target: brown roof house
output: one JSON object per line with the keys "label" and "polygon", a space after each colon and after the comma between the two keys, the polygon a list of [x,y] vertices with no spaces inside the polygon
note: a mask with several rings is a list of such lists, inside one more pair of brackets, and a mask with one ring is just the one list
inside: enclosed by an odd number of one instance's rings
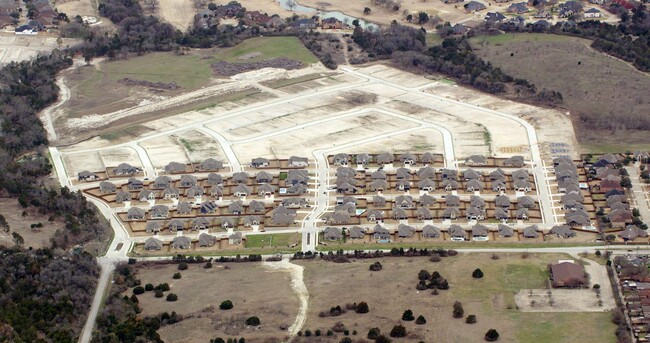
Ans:
{"label": "brown roof house", "polygon": [[549,266],[553,288],[554,287],[580,288],[586,286],[588,282],[583,269],[580,265],[570,262],[562,262],[560,263],[552,264]]}

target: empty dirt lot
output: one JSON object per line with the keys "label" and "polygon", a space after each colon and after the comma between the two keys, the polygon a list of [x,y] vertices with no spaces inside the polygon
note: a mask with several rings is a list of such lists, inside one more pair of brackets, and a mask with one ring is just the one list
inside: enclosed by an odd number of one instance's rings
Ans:
{"label": "empty dirt lot", "polygon": [[[53,34],[41,33],[35,36],[18,36],[12,33],[0,33],[0,67],[12,62],[20,62],[25,60],[29,60],[40,54],[46,55],[51,51],[58,47],[57,40],[57,36]],[[71,46],[80,42],[81,40],[66,38],[62,40],[61,47]]]}
{"label": "empty dirt lot", "polygon": [[[286,336],[287,332],[278,328],[282,325],[290,326],[298,312],[298,298],[290,287],[290,276],[288,272],[272,270],[259,263],[216,264],[210,269],[203,268],[204,264],[190,264],[188,269],[181,272],[182,278],[177,280],[172,279],[172,275],[178,271],[176,264],[151,266],[139,268],[137,274],[143,285],[147,283],[157,284],[167,282],[171,288],[170,292],[178,295],[178,302],[168,302],[164,298],[155,298],[152,291],[139,296],[139,303],[143,310],[142,315],[155,315],[159,313],[175,311],[187,318],[179,323],[161,328],[159,332],[163,340],[169,342],[199,342],[204,343],[215,337],[244,337],[249,341],[265,341],[261,338],[279,342]],[[251,316],[258,316],[262,324],[259,329],[247,328],[241,323]],[[218,308],[223,300],[231,300],[235,306],[227,312]],[[273,290],[272,294],[264,290]]]}
{"label": "empty dirt lot", "polygon": [[[395,324],[403,324],[407,329],[409,341],[423,340],[429,342],[478,342],[489,328],[497,328],[502,342],[570,342],[574,341],[615,342],[614,327],[609,321],[609,313],[522,313],[515,309],[514,294],[522,288],[545,288],[548,276],[546,264],[566,256],[554,254],[532,254],[524,260],[521,254],[499,254],[499,261],[492,260],[489,254],[470,254],[444,258],[442,262],[434,263],[425,258],[387,258],[375,260],[364,260],[341,264],[319,261],[297,262],[305,267],[305,279],[310,295],[310,301],[307,321],[303,329],[314,329],[328,330],[336,321],[341,321],[351,331],[356,329],[363,338],[371,327],[378,327],[387,334]],[[430,290],[420,291],[416,290],[418,272],[423,269],[430,272],[437,271],[449,281],[450,290],[439,290],[439,295],[432,295]],[[371,311],[366,314],[358,314],[351,311],[337,317],[318,317],[321,311],[329,312],[330,307],[366,300]],[[463,304],[465,315],[476,314],[477,324],[465,324],[463,319],[454,319],[452,315],[452,303],[457,300]],[[401,321],[402,312],[410,308],[416,317],[423,314],[428,323],[424,325]],[[372,272],[368,270],[370,264],[379,261],[383,266],[382,271]],[[474,279],[471,275],[474,268],[480,268],[484,273],[483,279]],[[340,337],[330,340],[338,342]]]}
{"label": "empty dirt lot", "polygon": [[472,40],[472,45],[476,53],[502,69],[507,73],[530,81],[536,85],[538,89],[545,88],[562,92],[565,108],[570,111],[573,122],[579,124],[578,115],[583,114],[589,125],[578,125],[581,141],[589,149],[599,151],[602,146],[619,144],[620,151],[637,149],[626,145],[626,143],[649,145],[650,141],[643,132],[633,132],[621,131],[615,132],[592,130],[600,126],[597,122],[623,130],[630,127],[642,113],[650,113],[650,100],[647,96],[647,89],[650,89],[650,75],[636,70],[627,63],[598,52],[589,47],[590,41],[578,38],[543,34],[508,34],[490,37],[477,37]]}

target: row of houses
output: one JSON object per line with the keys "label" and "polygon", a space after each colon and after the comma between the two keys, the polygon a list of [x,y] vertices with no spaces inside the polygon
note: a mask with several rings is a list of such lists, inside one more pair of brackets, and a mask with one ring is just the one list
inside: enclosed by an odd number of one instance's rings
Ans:
{"label": "row of houses", "polygon": [[584,197],[581,193],[581,185],[579,181],[579,173],[576,165],[570,157],[566,156],[562,156],[553,159],[553,167],[556,181],[558,186],[559,192],[563,194],[559,200],[562,205],[562,209],[565,210],[565,221],[568,226],[591,226],[590,214],[585,210],[584,203]]}
{"label": "row of houses", "polygon": [[619,286],[622,290],[623,297],[622,301],[625,309],[626,316],[628,316],[635,342],[648,342],[648,336],[650,325],[650,278],[647,273],[648,269],[648,257],[628,255],[626,256],[615,256],[614,263],[615,270],[618,276]]}
{"label": "row of houses", "polygon": [[[327,227],[323,230],[322,237],[324,241],[337,241],[345,239],[356,240],[370,239],[380,243],[388,243],[400,239],[414,238],[417,234],[420,238],[429,239],[438,239],[442,238],[454,241],[463,241],[471,239],[477,241],[483,241],[488,240],[491,232],[503,238],[508,238],[519,235],[526,239],[536,239],[544,235],[537,225],[533,225],[517,230],[505,224],[500,224],[495,228],[490,228],[481,224],[476,224],[467,229],[459,225],[453,224],[448,227],[443,229],[434,225],[426,225],[419,227],[403,224],[398,225],[396,229],[391,230],[378,224],[371,228],[359,226],[353,226],[348,228],[334,227]],[[555,235],[564,238],[569,238],[576,235],[567,227],[558,227],[551,228],[548,234]]]}
{"label": "row of houses", "polygon": [[[201,248],[213,247],[221,241],[226,240],[231,245],[241,245],[247,238],[240,232],[236,232],[229,235],[219,237],[205,233],[200,234],[197,240],[193,241],[190,237],[184,236],[180,236],[174,237],[172,241],[168,243],[171,249],[182,250],[190,249],[195,244]],[[155,237],[150,237],[144,242],[143,249],[146,251],[158,251],[162,250],[165,244],[163,241]]]}

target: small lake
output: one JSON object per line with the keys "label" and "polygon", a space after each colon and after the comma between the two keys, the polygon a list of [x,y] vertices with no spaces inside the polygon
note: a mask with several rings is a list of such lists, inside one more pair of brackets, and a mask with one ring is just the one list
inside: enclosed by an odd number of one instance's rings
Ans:
{"label": "small lake", "polygon": [[361,19],[347,15],[341,12],[337,11],[328,11],[322,12],[314,8],[306,6],[301,5],[295,0],[277,0],[281,7],[287,10],[292,11],[299,14],[313,14],[317,15],[322,19],[333,17],[351,26],[354,20],[358,20],[361,27],[367,30],[379,30],[378,26],[372,23],[369,23]]}

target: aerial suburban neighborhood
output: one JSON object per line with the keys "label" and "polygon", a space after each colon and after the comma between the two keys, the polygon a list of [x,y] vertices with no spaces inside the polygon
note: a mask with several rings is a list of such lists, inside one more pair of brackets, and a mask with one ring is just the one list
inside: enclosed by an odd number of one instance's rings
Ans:
{"label": "aerial suburban neighborhood", "polygon": [[171,342],[200,343],[285,342],[551,342],[636,343],[650,340],[650,119],[650,11],[645,0],[438,0],[403,2],[398,0],[330,1],[307,0],[237,1],[177,0],[0,0],[0,290],[0,342]]}

